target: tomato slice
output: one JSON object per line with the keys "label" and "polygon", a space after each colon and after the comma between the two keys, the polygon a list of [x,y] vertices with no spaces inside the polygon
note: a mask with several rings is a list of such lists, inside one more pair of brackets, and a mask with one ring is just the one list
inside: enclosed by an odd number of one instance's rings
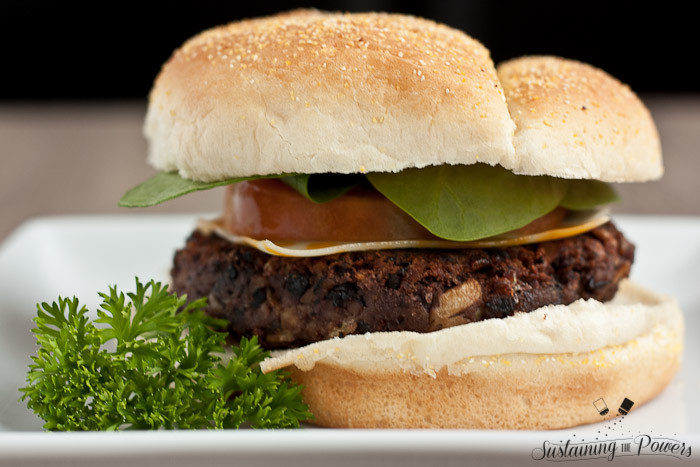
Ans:
{"label": "tomato slice", "polygon": [[397,239],[434,239],[435,237],[403,211],[372,188],[363,186],[355,187],[347,193],[327,203],[315,203],[307,199],[283,182],[273,179],[266,179],[237,183],[229,186],[226,198],[223,220],[224,227],[233,233],[259,239],[268,239],[276,241],[323,241],[364,242]]}
{"label": "tomato slice", "polygon": [[[402,240],[436,240],[435,236],[386,198],[369,186],[358,186],[341,196],[327,203],[315,203],[307,199],[283,182],[275,179],[263,179],[232,184],[228,188],[222,221],[224,227],[233,234],[276,241],[318,241],[363,242]],[[516,231],[523,234],[534,233],[556,227],[563,220],[566,210],[559,208]]]}

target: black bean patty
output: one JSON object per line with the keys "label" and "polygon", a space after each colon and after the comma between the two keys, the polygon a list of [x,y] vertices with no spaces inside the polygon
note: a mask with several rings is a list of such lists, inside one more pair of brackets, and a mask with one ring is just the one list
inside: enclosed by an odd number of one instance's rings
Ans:
{"label": "black bean patty", "polygon": [[271,256],[249,247],[233,244],[214,235],[208,236],[194,231],[184,248],[176,253],[172,273],[174,289],[179,294],[187,294],[190,300],[208,296],[208,312],[213,316],[228,319],[230,334],[235,338],[257,335],[262,345],[269,349],[295,347],[337,336],[369,332],[402,330],[426,332],[465,323],[510,316],[517,312],[529,312],[547,304],[568,304],[580,298],[594,298],[601,301],[610,300],[615,294],[620,280],[628,276],[634,255],[634,246],[624,238],[611,222],[589,232],[562,240],[505,248],[442,250],[413,249],[354,252],[311,258],[290,258]]}

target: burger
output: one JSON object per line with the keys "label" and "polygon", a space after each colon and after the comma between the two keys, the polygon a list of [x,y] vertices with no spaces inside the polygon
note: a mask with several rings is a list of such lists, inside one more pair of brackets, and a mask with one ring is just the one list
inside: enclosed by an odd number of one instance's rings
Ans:
{"label": "burger", "polygon": [[606,207],[618,197],[609,183],[657,180],[663,171],[659,138],[649,112],[631,89],[597,68],[572,60],[541,56],[518,58],[495,67],[486,48],[462,32],[422,18],[393,14],[340,14],[306,10],[234,23],[208,30],[187,41],[163,66],[150,95],[144,132],[150,144],[149,162],[162,173],[124,195],[122,206],[147,206],[196,190],[227,185],[223,213],[218,219],[202,220],[173,260],[172,287],[192,300],[207,296],[210,315],[227,320],[232,339],[254,335],[272,354],[262,364],[263,372],[285,367],[304,388],[303,395],[318,425],[332,427],[449,427],[499,429],[553,429],[602,420],[600,398],[612,408],[626,399],[634,403],[632,411],[662,391],[680,367],[684,321],[676,301],[628,281],[635,248],[611,221]]}

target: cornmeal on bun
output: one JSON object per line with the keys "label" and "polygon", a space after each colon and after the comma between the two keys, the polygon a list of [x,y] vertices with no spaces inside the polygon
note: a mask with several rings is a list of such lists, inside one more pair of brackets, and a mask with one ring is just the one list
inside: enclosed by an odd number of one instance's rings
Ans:
{"label": "cornmeal on bun", "polygon": [[645,290],[628,279],[636,250],[611,221],[606,206],[617,198],[608,182],[640,182],[659,178],[663,172],[659,137],[648,110],[627,86],[591,65],[555,57],[522,57],[494,67],[487,48],[462,32],[421,18],[391,14],[342,14],[305,10],[233,23],[209,30],[187,41],[164,65],[151,92],[145,127],[151,164],[164,173],[125,196],[124,205],[149,205],[195,190],[228,184],[222,217],[202,222],[175,257],[172,273],[174,290],[191,298],[208,297],[208,313],[228,320],[231,337],[256,336],[272,353],[262,370],[288,368],[305,387],[303,395],[320,426],[353,427],[547,429],[568,427],[603,419],[592,403],[602,397],[612,407],[628,397],[637,407],[660,392],[678,370],[682,352],[683,318],[675,299]]}

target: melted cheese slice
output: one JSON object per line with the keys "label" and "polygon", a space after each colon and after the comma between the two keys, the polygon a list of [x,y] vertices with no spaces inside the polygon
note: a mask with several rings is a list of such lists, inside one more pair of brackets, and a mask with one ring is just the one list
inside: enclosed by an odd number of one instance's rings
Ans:
{"label": "melted cheese slice", "polygon": [[608,222],[610,218],[605,211],[597,211],[592,213],[577,213],[573,212],[567,216],[559,227],[545,231],[523,235],[516,235],[512,233],[507,233],[481,240],[466,242],[458,242],[446,240],[407,240],[364,242],[347,242],[325,241],[296,242],[261,240],[233,234],[224,229],[217,221],[199,220],[198,229],[205,234],[214,233],[230,242],[249,246],[271,255],[287,257],[311,257],[329,255],[354,251],[366,251],[370,250],[415,248],[440,249],[483,248],[513,246],[555,240],[582,234]]}

